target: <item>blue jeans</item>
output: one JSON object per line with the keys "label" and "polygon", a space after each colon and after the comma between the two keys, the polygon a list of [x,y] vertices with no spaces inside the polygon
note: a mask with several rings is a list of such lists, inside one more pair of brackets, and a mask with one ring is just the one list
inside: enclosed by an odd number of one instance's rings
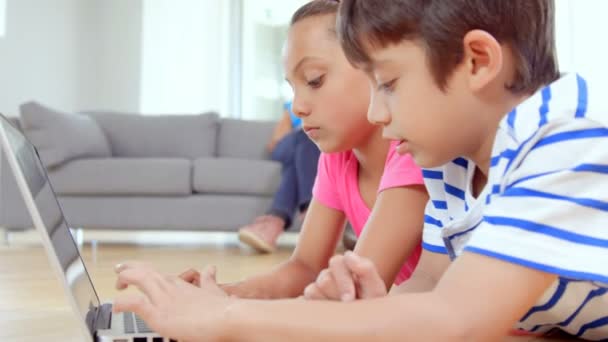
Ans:
{"label": "blue jeans", "polygon": [[312,198],[312,190],[316,176],[318,160],[321,153],[318,148],[301,129],[298,129],[290,133],[278,142],[270,157],[282,164],[282,178],[277,193],[275,194],[272,206],[268,214],[280,217],[285,221],[285,229],[291,226],[294,217],[297,211],[306,210]]}

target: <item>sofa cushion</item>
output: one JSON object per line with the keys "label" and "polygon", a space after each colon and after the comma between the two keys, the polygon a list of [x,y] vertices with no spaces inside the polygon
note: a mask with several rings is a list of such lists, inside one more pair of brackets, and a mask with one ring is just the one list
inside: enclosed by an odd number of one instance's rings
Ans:
{"label": "sofa cushion", "polygon": [[276,122],[260,121],[251,121],[232,119],[223,119],[220,123],[218,145],[218,155],[221,157],[251,159],[267,159],[269,154],[266,149],[266,147],[272,136]]}
{"label": "sofa cushion", "polygon": [[192,161],[185,159],[157,159],[141,158],[137,159],[117,158],[109,159],[81,159],[72,161],[50,172],[49,177],[56,192],[61,195],[93,195],[97,196],[116,195],[188,195],[192,193],[191,179],[192,171]]}
{"label": "sofa cushion", "polygon": [[109,140],[113,155],[119,157],[182,158],[193,159],[201,157],[210,157],[215,155],[217,135],[218,115],[214,113],[210,113],[195,115],[146,115],[110,112],[88,112],[92,117],[99,123]]}
{"label": "sofa cushion", "polygon": [[21,125],[26,136],[37,148],[45,167],[52,168],[72,159],[86,157],[109,157],[111,152],[107,139],[97,123],[89,117],[84,115],[62,113],[33,102],[29,102],[20,106],[21,116]]}
{"label": "sofa cushion", "polygon": [[250,222],[257,216],[264,212],[270,206],[272,198],[259,196],[205,195],[179,197],[151,196],[108,196],[98,197],[76,196],[61,196],[59,200],[71,226],[95,229],[108,229],[117,230],[134,229],[171,231],[176,230],[198,230],[235,232],[237,228]]}
{"label": "sofa cushion", "polygon": [[195,192],[202,193],[227,194],[273,196],[278,187],[281,175],[281,164],[273,161],[261,160],[253,160],[222,158],[202,158],[194,161],[193,187]]}

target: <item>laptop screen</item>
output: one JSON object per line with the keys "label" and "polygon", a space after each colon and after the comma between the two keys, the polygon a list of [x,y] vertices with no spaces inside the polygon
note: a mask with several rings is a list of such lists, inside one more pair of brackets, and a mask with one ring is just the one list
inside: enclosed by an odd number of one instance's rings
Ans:
{"label": "laptop screen", "polygon": [[[18,163],[19,172],[23,174],[29,190],[34,200],[35,206],[40,215],[45,231],[48,235],[51,242],[50,248],[58,260],[67,284],[80,314],[91,332],[97,310],[100,304],[99,300],[71,233],[66,222],[61,209],[43,166],[33,145],[26,140],[22,133],[12,126],[7,119],[0,115],[0,124],[8,139],[7,153],[13,153]],[[8,171],[6,164],[4,172]]]}

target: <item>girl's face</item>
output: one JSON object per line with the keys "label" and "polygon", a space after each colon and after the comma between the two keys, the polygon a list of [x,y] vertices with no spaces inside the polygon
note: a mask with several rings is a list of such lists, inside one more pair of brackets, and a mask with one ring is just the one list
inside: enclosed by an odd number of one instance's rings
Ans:
{"label": "girl's face", "polygon": [[363,145],[378,128],[367,121],[367,113],[370,97],[370,82],[366,74],[352,67],[345,57],[332,29],[335,25],[335,15],[324,15],[304,19],[292,26],[288,34],[284,60],[284,65],[287,79],[294,91],[293,112],[303,120],[303,129],[322,151],[328,153],[346,151]]}

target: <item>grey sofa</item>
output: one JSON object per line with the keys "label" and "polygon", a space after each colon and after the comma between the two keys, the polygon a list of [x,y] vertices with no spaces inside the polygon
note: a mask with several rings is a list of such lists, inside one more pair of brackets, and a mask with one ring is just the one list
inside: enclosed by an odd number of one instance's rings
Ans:
{"label": "grey sofa", "polygon": [[[280,180],[281,164],[269,160],[265,147],[275,123],[222,119],[216,114],[154,116],[108,112],[93,112],[74,114],[61,113],[35,103],[22,104],[20,119],[13,121],[37,147],[49,174],[50,179],[69,224],[73,227],[104,229],[187,230],[233,231],[239,226],[247,223],[267,209]],[[8,167],[3,167],[1,183],[0,225],[11,230],[32,227]]]}

